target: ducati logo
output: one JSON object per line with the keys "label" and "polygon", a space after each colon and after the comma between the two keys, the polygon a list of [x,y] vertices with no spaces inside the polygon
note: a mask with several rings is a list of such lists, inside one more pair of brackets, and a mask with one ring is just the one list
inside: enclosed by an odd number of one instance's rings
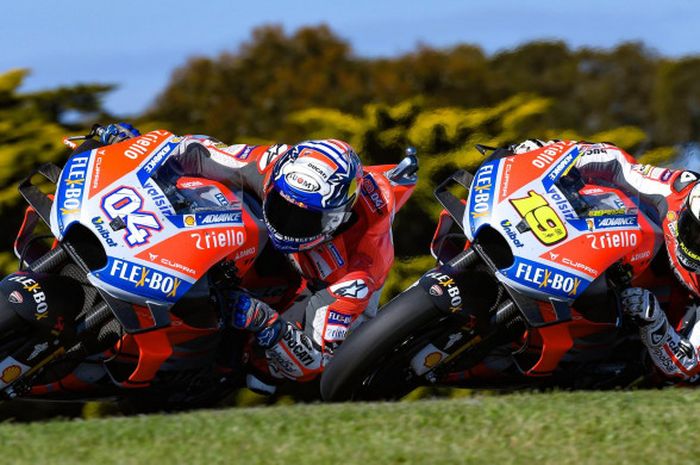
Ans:
{"label": "ducati logo", "polygon": [[9,302],[15,304],[20,304],[24,302],[24,300],[22,294],[18,291],[14,291],[9,295],[8,300]]}
{"label": "ducati logo", "polygon": [[440,285],[436,284],[435,284],[430,287],[429,292],[432,296],[436,296],[437,297],[443,295],[443,291]]}

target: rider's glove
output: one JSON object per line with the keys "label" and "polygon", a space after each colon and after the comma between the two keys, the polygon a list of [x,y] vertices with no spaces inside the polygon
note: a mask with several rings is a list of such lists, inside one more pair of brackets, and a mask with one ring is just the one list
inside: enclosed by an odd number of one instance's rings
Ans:
{"label": "rider's glove", "polygon": [[120,142],[132,138],[137,137],[141,135],[139,131],[129,123],[122,122],[110,124],[106,127],[104,132],[100,135],[100,142],[105,145],[108,145]]}
{"label": "rider's glove", "polygon": [[232,326],[236,328],[250,331],[256,333],[256,338],[259,345],[265,348],[268,348],[277,343],[283,335],[284,324],[279,318],[279,314],[266,303],[251,297],[245,294],[239,294],[233,304],[233,313]]}
{"label": "rider's glove", "polygon": [[646,326],[657,321],[664,316],[657,300],[651,292],[643,288],[628,288],[621,292],[621,302],[623,311],[633,319],[638,326]]}

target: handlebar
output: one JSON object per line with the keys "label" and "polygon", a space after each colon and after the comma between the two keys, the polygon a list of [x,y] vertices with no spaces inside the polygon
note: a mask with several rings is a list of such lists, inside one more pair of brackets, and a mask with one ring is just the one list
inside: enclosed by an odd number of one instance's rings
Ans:
{"label": "handlebar", "polygon": [[63,137],[63,143],[72,150],[74,150],[80,145],[75,141],[82,141],[86,140],[91,139],[96,136],[100,139],[105,132],[106,128],[98,124],[94,124],[87,135],[77,136]]}

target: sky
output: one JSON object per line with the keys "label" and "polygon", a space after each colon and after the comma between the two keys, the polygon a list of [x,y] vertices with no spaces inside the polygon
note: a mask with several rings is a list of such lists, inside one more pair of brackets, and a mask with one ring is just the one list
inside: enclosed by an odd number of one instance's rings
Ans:
{"label": "sky", "polygon": [[250,38],[252,29],[263,24],[281,24],[289,34],[301,26],[327,24],[339,36],[350,43],[356,55],[368,57],[391,56],[412,51],[418,43],[438,47],[447,47],[462,43],[480,45],[486,53],[495,53],[532,40],[549,39],[563,40],[575,48],[585,46],[610,48],[624,41],[642,41],[658,53],[676,58],[700,54],[700,3],[696,0],[637,1],[617,0],[354,0],[237,1],[215,0],[149,0],[116,2],[77,0],[4,0],[0,33],[0,72],[14,68],[28,68],[32,71],[21,90],[29,91],[79,83],[109,83],[118,85],[118,89],[106,97],[106,109],[123,116],[134,115],[144,110],[167,84],[173,71],[193,56],[215,57],[223,51],[233,51]]}

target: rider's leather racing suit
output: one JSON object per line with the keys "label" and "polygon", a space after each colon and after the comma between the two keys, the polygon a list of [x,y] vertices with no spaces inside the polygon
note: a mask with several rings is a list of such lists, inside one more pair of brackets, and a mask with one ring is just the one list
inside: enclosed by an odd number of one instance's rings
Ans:
{"label": "rider's leather racing suit", "polygon": [[[647,348],[654,363],[666,376],[692,381],[700,374],[700,298],[700,282],[697,274],[690,272],[679,263],[676,252],[678,246],[676,226],[680,210],[691,188],[700,178],[700,174],[689,171],[667,169],[639,163],[622,149],[610,144],[579,143],[578,147],[581,154],[575,165],[586,182],[593,179],[595,184],[607,183],[640,198],[640,206],[663,231],[665,243],[658,254],[666,254],[667,270],[661,270],[661,274],[669,275],[672,270],[678,280],[667,280],[663,285],[657,276],[642,283],[632,281],[632,286],[649,288],[670,318],[663,311],[659,311],[652,321],[646,321],[640,328],[641,339]],[[516,153],[523,153],[554,142],[528,140],[511,148]],[[688,308],[684,317],[679,319],[670,315],[679,308]]]}
{"label": "rider's leather racing suit", "polygon": [[[264,352],[264,357],[252,357],[253,364],[262,372],[256,374],[267,382],[274,381],[266,376],[303,381],[312,379],[321,372],[333,348],[345,339],[348,330],[376,313],[382,287],[392,264],[394,255],[391,225],[396,207],[392,189],[387,178],[365,172],[360,196],[354,207],[352,219],[335,233],[332,239],[307,251],[286,255],[294,269],[302,276],[306,287],[293,304],[287,308],[278,308],[286,322],[285,336]],[[239,144],[229,146],[205,136],[184,136],[175,156],[186,175],[193,175],[231,184],[262,200],[265,181],[275,162],[290,146],[280,144],[265,146]],[[367,195],[378,189],[380,195]]]}

